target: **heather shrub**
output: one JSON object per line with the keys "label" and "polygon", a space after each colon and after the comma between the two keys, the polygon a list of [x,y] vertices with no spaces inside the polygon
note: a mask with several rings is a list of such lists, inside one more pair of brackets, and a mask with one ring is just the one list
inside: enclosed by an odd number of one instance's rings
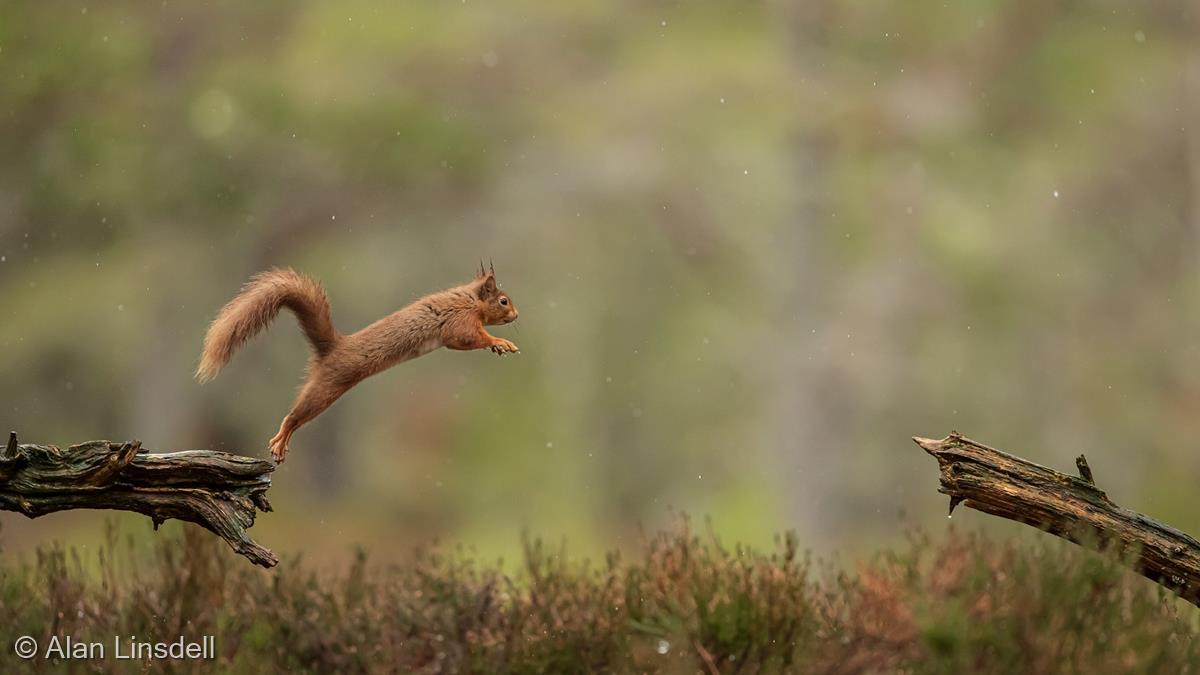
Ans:
{"label": "heather shrub", "polygon": [[[157,639],[215,635],[218,662],[160,661],[151,665],[162,672],[465,673],[1130,673],[1195,672],[1200,659],[1194,609],[1104,557],[1042,536],[997,542],[975,533],[912,534],[905,545],[847,565],[812,562],[793,535],[780,536],[770,551],[723,544],[712,531],[697,534],[684,519],[675,529],[646,535],[636,551],[609,554],[601,563],[569,562],[563,550],[525,536],[522,560],[514,567],[481,564],[461,549],[423,548],[401,562],[377,565],[361,551],[344,570],[319,572],[296,557],[270,572],[252,568],[204,532],[188,526],[181,536],[160,538],[149,560],[113,533],[93,561],[60,546],[48,546],[29,559],[0,558],[0,634],[7,641],[26,634],[42,640],[56,634],[95,640],[130,634]],[[146,664],[112,661],[18,661],[6,643],[0,662],[4,672],[142,672]]]}

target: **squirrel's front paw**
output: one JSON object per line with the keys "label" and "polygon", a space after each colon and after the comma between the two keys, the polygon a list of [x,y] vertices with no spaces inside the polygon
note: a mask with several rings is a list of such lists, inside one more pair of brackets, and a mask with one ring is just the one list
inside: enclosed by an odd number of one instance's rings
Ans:
{"label": "squirrel's front paw", "polygon": [[495,353],[499,354],[514,353],[519,352],[519,348],[512,342],[504,339],[496,338],[497,341],[491,345],[490,349]]}

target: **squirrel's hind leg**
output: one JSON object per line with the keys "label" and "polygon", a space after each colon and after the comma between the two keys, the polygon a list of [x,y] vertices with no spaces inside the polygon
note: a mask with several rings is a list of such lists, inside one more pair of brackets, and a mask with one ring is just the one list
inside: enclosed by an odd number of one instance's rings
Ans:
{"label": "squirrel's hind leg", "polygon": [[272,455],[277,464],[284,461],[292,434],[300,427],[314,419],[329,407],[353,385],[333,384],[318,377],[309,380],[301,389],[291,410],[281,423],[279,431],[269,442]]}

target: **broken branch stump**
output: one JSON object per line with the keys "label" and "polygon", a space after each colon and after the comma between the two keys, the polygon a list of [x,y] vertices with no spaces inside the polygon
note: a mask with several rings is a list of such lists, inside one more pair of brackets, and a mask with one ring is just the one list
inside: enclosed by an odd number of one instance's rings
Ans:
{"label": "broken branch stump", "polygon": [[950,496],[950,512],[960,503],[986,513],[1030,525],[1082,546],[1115,549],[1121,559],[1143,576],[1169,589],[1192,604],[1200,606],[1200,541],[1181,531],[1136,512],[1117,506],[1098,488],[1085,458],[1081,454],[1075,461],[1081,477],[1064,474],[982,444],[954,432],[939,440],[916,437],[912,439],[938,461],[941,472],[939,492]]}
{"label": "broken branch stump", "polygon": [[195,450],[156,454],[143,450],[139,441],[119,443],[92,441],[61,449],[52,445],[18,444],[15,431],[0,452],[0,509],[22,513],[31,518],[68,509],[111,509],[131,511],[150,516],[156,528],[169,517],[198,524],[225,540],[238,554],[263,567],[274,567],[279,561],[273,552],[251,540],[247,532],[254,522],[257,511],[272,511],[265,494],[271,484],[270,474],[275,468],[271,462],[210,450]]}

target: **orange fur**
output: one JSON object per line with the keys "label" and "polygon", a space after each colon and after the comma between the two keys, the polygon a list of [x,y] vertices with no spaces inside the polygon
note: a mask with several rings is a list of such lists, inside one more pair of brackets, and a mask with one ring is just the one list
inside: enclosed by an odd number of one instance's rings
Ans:
{"label": "orange fur", "polygon": [[499,354],[519,351],[513,342],[490,335],[483,326],[510,323],[519,315],[510,297],[498,289],[493,272],[480,270],[480,275],[472,282],[426,296],[352,334],[340,335],[332,326],[328,300],[319,283],[290,269],[275,269],[255,275],[218,314],[208,331],[196,377],[202,382],[213,379],[241,345],[268,326],[282,307],[293,311],[313,350],[306,377],[292,408],[269,443],[275,461],[284,461],[293,432],[319,415],[358,382],[385,369],[442,347],[459,350],[488,348]]}

